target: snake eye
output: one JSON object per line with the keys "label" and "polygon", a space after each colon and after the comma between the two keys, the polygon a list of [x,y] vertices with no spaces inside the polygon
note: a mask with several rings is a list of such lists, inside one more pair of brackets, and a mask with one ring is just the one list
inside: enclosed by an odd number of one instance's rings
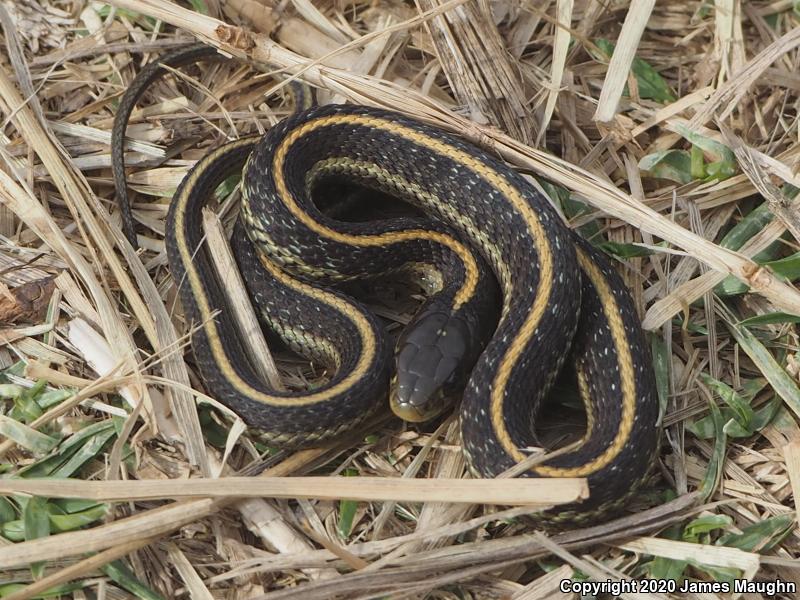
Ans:
{"label": "snake eye", "polygon": [[405,420],[413,422],[426,421],[442,413],[463,390],[473,362],[469,327],[461,318],[441,311],[425,309],[408,327],[399,341],[396,355],[397,373],[392,383],[390,398],[391,407],[394,413]]}

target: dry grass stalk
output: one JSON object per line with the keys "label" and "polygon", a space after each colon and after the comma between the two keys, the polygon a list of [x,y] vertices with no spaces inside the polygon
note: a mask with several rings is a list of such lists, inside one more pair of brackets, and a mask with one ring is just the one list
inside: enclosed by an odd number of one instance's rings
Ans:
{"label": "dry grass stalk", "polygon": [[7,495],[21,493],[57,498],[84,498],[102,501],[175,499],[205,496],[210,497],[254,497],[332,499],[351,499],[360,501],[437,502],[470,504],[531,505],[545,507],[574,502],[589,497],[585,480],[580,478],[563,478],[542,480],[526,479],[511,479],[501,480],[431,478],[433,479],[302,477],[278,478],[223,477],[219,479],[202,479],[149,481],[15,480],[0,481],[0,494]]}
{"label": "dry grass stalk", "polygon": [[248,297],[241,275],[238,270],[219,217],[206,209],[203,216],[204,229],[206,233],[206,242],[228,300],[238,324],[239,331],[243,333],[242,340],[249,354],[253,355],[255,367],[261,370],[260,374],[274,389],[285,390],[271,353],[261,332],[257,317]]}
{"label": "dry grass stalk", "polygon": [[715,22],[715,49],[720,66],[719,79],[721,83],[740,69],[745,62],[743,36],[741,21],[741,3],[737,0],[715,0],[716,17]]}
{"label": "dry grass stalk", "polygon": [[703,125],[716,114],[721,119],[727,118],[760,75],[773,63],[780,57],[796,48],[800,43],[800,31],[796,28],[791,30],[764,49],[724,84],[720,86],[702,108],[696,112],[690,122],[690,128],[695,129]]}
{"label": "dry grass stalk", "polygon": [[[746,145],[741,139],[722,125],[721,130],[729,146],[737,157],[740,167],[744,173],[770,205],[771,210],[783,225],[796,239],[800,239],[800,217],[797,213],[793,202],[784,196],[779,188],[770,180],[768,175],[759,163],[757,153]],[[795,185],[800,185],[800,179],[796,179],[790,171],[784,180]]]}
{"label": "dry grass stalk", "polygon": [[[459,103],[465,106],[471,120],[478,123],[489,123],[500,127],[514,137],[527,142],[532,139],[532,119],[526,118],[529,113],[523,90],[523,83],[518,69],[514,68],[493,20],[488,3],[478,2],[468,2],[431,20],[426,24],[444,72]],[[444,4],[441,0],[416,0],[421,10],[429,11]]]}
{"label": "dry grass stalk", "polygon": [[[786,465],[794,497],[800,496],[800,443],[793,442],[786,445],[783,449],[786,460]],[[797,514],[796,519],[800,525],[800,512],[796,505],[795,510]]]}
{"label": "dry grass stalk", "polygon": [[536,142],[539,145],[552,117],[564,77],[564,70],[571,37],[570,28],[574,3],[570,0],[559,0],[557,4],[557,12],[558,26],[555,33],[553,45],[553,55],[551,67],[551,74],[545,106]]}
{"label": "dry grass stalk", "polygon": [[610,123],[616,114],[618,104],[622,96],[624,87],[628,81],[632,63],[636,53],[643,32],[655,4],[655,0],[646,0],[631,3],[614,50],[593,119],[601,123]]}
{"label": "dry grass stalk", "polygon": [[729,568],[735,568],[742,571],[745,579],[752,579],[759,567],[759,559],[758,555],[742,551],[735,548],[717,547],[657,538],[642,538],[623,543],[620,547],[637,552],[642,552],[653,555],[673,558],[681,560],[699,560],[706,564]]}
{"label": "dry grass stalk", "polygon": [[213,600],[214,597],[209,589],[206,587],[201,578],[184,553],[174,544],[167,544],[167,551],[170,561],[180,577],[189,593],[191,598],[201,600]]}

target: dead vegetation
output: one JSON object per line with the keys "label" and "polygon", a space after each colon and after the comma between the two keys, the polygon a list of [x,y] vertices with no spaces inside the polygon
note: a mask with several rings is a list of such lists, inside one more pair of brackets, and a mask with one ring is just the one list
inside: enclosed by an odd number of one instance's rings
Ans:
{"label": "dead vegetation", "polygon": [[[568,598],[559,581],[652,578],[728,582],[738,579],[800,583],[796,561],[800,537],[794,498],[800,490],[800,397],[796,326],[800,309],[800,221],[795,201],[800,182],[800,3],[791,0],[655,2],[423,0],[412,2],[201,0],[175,4],[167,0],[0,0],[3,51],[0,55],[0,320],[0,474],[0,486],[0,597],[31,598],[56,587],[65,597],[396,598]],[[287,74],[316,85],[320,101],[348,101],[391,108],[456,131],[532,176],[575,228],[616,256],[651,337],[665,412],[660,476],[629,515],[608,524],[544,535],[524,517],[537,509],[528,490],[509,508],[524,481],[498,482],[483,504],[438,502],[466,472],[453,420],[418,429],[385,419],[332,447],[289,453],[269,449],[229,411],[205,395],[195,372],[162,241],[165,212],[174,189],[194,161],[224,140],[266,129],[289,112],[278,92]],[[154,85],[130,121],[127,162],[143,252],[135,254],[121,236],[110,170],[110,128],[120,95],[144,63],[194,37],[249,60],[178,72]],[[347,475],[284,500],[264,500],[276,485],[263,477]],[[276,365],[286,385],[301,385],[322,375],[308,365],[279,354]],[[409,313],[387,287],[373,303],[380,315],[400,325]],[[210,479],[188,489],[181,478],[261,474],[237,487]],[[558,481],[541,493],[582,493]],[[663,598],[672,594],[655,590],[636,597]],[[54,477],[75,478],[61,485],[39,480]]]}

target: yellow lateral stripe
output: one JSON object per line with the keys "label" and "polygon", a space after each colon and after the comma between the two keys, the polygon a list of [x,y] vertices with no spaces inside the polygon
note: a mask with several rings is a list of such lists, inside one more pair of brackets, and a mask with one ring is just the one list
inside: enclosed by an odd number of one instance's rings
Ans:
{"label": "yellow lateral stripe", "polygon": [[368,321],[362,314],[340,298],[293,279],[276,268],[271,272],[279,281],[328,305],[345,315],[352,321],[359,333],[362,344],[362,352],[353,371],[332,387],[300,397],[283,397],[265,393],[251,386],[241,378],[228,359],[221,341],[220,334],[200,277],[193,263],[193,249],[189,248],[183,235],[187,202],[196,181],[207,167],[212,165],[219,156],[241,145],[252,144],[252,140],[245,139],[227,145],[210,153],[202,159],[185,183],[182,194],[175,197],[175,226],[178,233],[177,243],[187,280],[197,303],[211,351],[220,370],[228,382],[238,393],[268,405],[283,406],[303,406],[324,401],[347,390],[360,380],[368,370],[376,353],[376,341]]}
{"label": "yellow lateral stripe", "polygon": [[[527,457],[514,443],[507,429],[503,415],[503,404],[506,385],[514,366],[535,332],[547,308],[552,290],[553,270],[553,260],[548,238],[536,213],[523,197],[517,188],[503,176],[470,154],[433,137],[424,134],[412,128],[380,118],[366,115],[340,114],[310,120],[291,131],[281,143],[274,154],[272,174],[274,178],[277,192],[289,211],[311,230],[346,244],[365,243],[364,238],[344,235],[321,225],[299,207],[288,192],[282,168],[288,150],[296,141],[314,130],[337,125],[359,125],[384,131],[431,150],[465,166],[501,192],[522,217],[528,228],[530,236],[536,246],[539,259],[540,283],[538,294],[523,324],[501,360],[491,391],[490,413],[494,432],[505,451],[518,463]],[[374,236],[367,244],[382,245],[385,239],[381,236]]]}
{"label": "yellow lateral stripe", "polygon": [[585,444],[591,437],[595,423],[595,417],[592,405],[589,401],[591,396],[588,381],[584,372],[580,369],[576,369],[576,375],[578,384],[579,394],[584,404],[586,412],[586,431],[581,441],[581,445]]}
{"label": "yellow lateral stripe", "polygon": [[562,468],[543,466],[534,467],[534,471],[540,475],[552,477],[584,477],[596,472],[613,462],[626,445],[634,425],[636,413],[636,386],[633,360],[627,340],[625,329],[616,300],[608,283],[597,265],[583,250],[577,248],[578,261],[583,271],[589,278],[599,297],[611,331],[611,335],[617,355],[621,383],[622,405],[622,412],[618,431],[612,443],[596,458],[578,467]]}

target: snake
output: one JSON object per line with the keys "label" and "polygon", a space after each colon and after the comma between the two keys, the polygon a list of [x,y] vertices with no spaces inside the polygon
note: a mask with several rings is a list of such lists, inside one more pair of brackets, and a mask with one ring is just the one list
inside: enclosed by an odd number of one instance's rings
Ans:
{"label": "snake", "polygon": [[[177,188],[167,215],[165,239],[170,268],[188,322],[194,325],[192,343],[196,364],[210,393],[273,442],[295,447],[319,443],[360,427],[388,403],[399,417],[420,422],[448,409],[457,398],[463,450],[474,476],[497,477],[526,462],[519,477],[587,477],[590,498],[554,510],[547,516],[556,521],[578,522],[597,518],[623,506],[647,479],[659,454],[659,408],[652,359],[631,295],[610,258],[567,226],[554,205],[523,176],[497,157],[454,134],[394,111],[351,104],[310,106],[302,101],[297,110],[262,135],[239,138],[212,150],[196,163]],[[262,379],[244,347],[204,240],[201,215],[219,184],[240,172],[241,205],[230,243],[263,326],[290,348],[330,371],[326,383],[309,389],[277,390]],[[429,294],[393,347],[378,318],[346,292],[348,283],[387,275],[416,278]],[[125,235],[136,246],[134,223],[125,186],[123,135],[133,107],[148,85],[167,69],[221,57],[210,46],[192,45],[168,54],[142,70],[121,99],[113,129],[112,159]],[[540,460],[531,460],[541,446],[536,430],[559,372],[571,370],[586,413],[586,431],[577,442]],[[320,209],[320,201],[344,186],[353,186],[367,195],[390,195],[416,208],[421,214],[362,222],[338,220]]]}

